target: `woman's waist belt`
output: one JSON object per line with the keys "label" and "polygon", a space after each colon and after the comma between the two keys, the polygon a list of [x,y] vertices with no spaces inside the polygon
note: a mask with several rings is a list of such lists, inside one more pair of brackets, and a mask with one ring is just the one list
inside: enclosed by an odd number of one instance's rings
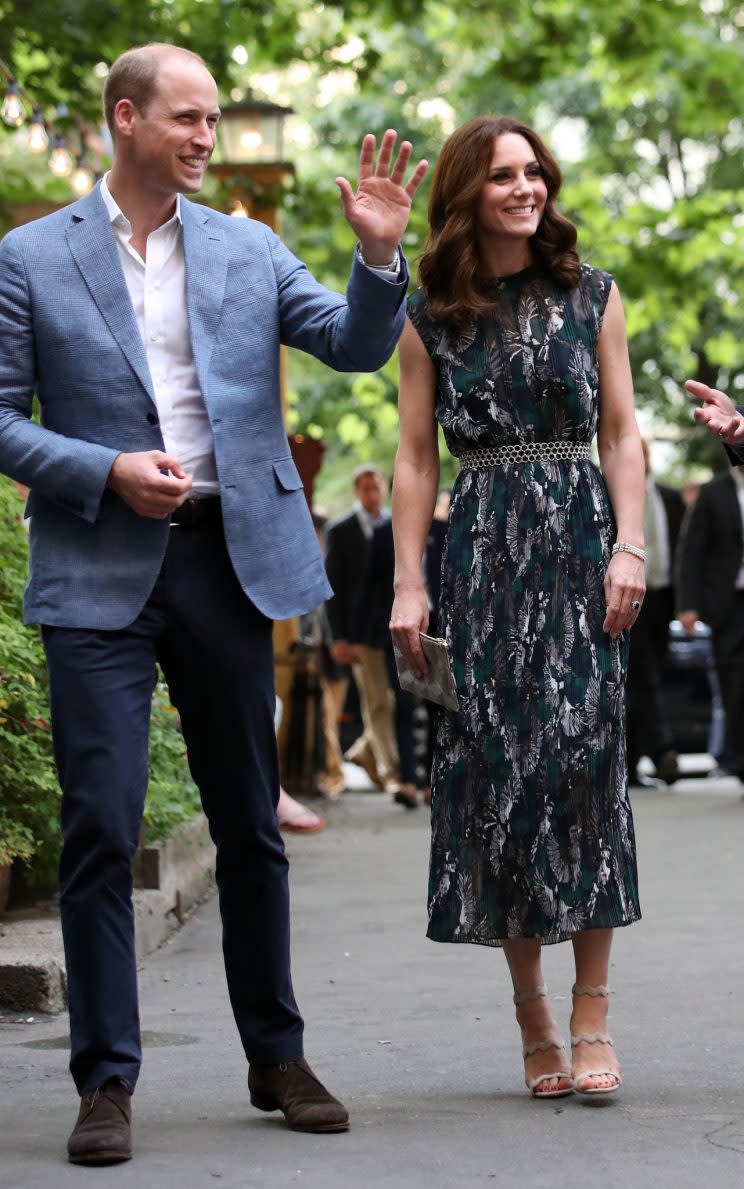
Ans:
{"label": "woman's waist belt", "polygon": [[545,441],[547,442],[517,443],[494,447],[483,447],[463,451],[458,456],[460,468],[476,468],[507,464],[541,461],[578,461],[590,459],[590,444],[585,442],[557,441]]}

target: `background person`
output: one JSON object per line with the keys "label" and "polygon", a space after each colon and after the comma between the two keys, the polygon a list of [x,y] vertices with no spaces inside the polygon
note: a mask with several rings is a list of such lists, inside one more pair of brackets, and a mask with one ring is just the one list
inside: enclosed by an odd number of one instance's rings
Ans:
{"label": "background person", "polygon": [[[199,56],[166,44],[130,50],[111,66],[103,94],[114,150],[112,170],[92,193],[68,208],[8,233],[0,247],[0,469],[30,488],[30,576],[25,603],[26,622],[42,624],[48,663],[55,753],[62,791],[61,913],[70,1002],[71,1070],[82,1101],[67,1153],[76,1164],[114,1163],[131,1157],[130,1101],[141,1063],[130,874],[145,798],[150,705],[159,661],[178,713],[215,846],[227,986],[249,1069],[250,1100],[262,1110],[282,1109],[293,1129],[334,1132],[348,1128],[348,1112],[318,1082],[303,1057],[303,1024],[290,981],[287,863],[275,813],[278,796],[272,621],[309,611],[330,594],[300,478],[290,456],[280,402],[279,343],[299,347],[339,370],[376,369],[391,354],[403,320],[407,273],[397,248],[425,163],[404,183],[410,145],[393,160],[394,132],[385,132],[376,162],[374,136],[363,139],[358,192],[338,178],[344,214],[360,239],[345,299],[323,288],[267,227],[179,199],[199,190],[214,146],[219,109],[216,83]],[[30,419],[36,393],[42,424]]]}
{"label": "background person", "polygon": [[661,683],[669,642],[669,625],[675,613],[674,562],[685,507],[679,491],[654,481],[650,460],[650,443],[644,438],[642,442],[646,477],[646,494],[644,523],[646,591],[642,606],[631,633],[627,696],[627,728],[628,766],[631,785],[655,787],[657,781],[637,771],[642,755],[652,759],[657,779],[671,785],[679,776],[678,758],[673,748],[666,719]]}
{"label": "background person", "polygon": [[[448,139],[437,163],[429,207],[430,233],[400,346],[400,438],[393,489],[396,562],[393,632],[417,674],[425,670],[417,633],[429,623],[421,563],[438,487],[437,420],[461,468],[453,490],[442,576],[439,631],[449,645],[462,708],[441,714],[434,754],[428,936],[434,940],[502,946],[509,964],[522,1034],[526,1084],[538,1098],[571,1093],[611,1094],[620,1084],[619,1066],[606,1026],[611,931],[640,917],[633,827],[627,788],[624,692],[628,639],[643,596],[644,472],[620,297],[611,276],[578,261],[575,228],[555,208],[562,175],[537,133],[509,116],[472,119]],[[542,980],[541,945],[571,939],[576,963],[569,1066]],[[596,431],[602,475],[588,458]]]}
{"label": "background person", "polygon": [[358,692],[363,731],[347,751],[346,758],[364,769],[372,782],[392,793],[398,792],[399,783],[399,764],[394,723],[394,696],[390,685],[384,650],[379,644],[362,649],[358,648],[359,612],[363,584],[374,529],[390,518],[389,510],[385,507],[386,485],[382,471],[372,463],[362,463],[353,470],[352,479],[355,501],[353,509],[329,525],[326,534],[325,568],[334,593],[326,608],[332,638],[331,655],[338,664],[350,665]]}
{"label": "background person", "polygon": [[678,618],[689,635],[694,635],[697,622],[701,620],[711,627],[715,665],[725,716],[725,744],[723,755],[718,757],[720,764],[744,782],[744,474],[737,466],[701,485],[697,499],[688,511],[683,526],[680,549],[677,598]]}

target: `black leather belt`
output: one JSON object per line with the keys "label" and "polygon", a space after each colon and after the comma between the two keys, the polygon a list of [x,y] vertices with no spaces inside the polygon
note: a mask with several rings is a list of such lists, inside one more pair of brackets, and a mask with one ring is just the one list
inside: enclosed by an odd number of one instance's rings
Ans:
{"label": "black leather belt", "polygon": [[170,522],[171,527],[181,527],[192,528],[218,522],[221,518],[221,501],[219,496],[200,498],[189,498],[171,513]]}

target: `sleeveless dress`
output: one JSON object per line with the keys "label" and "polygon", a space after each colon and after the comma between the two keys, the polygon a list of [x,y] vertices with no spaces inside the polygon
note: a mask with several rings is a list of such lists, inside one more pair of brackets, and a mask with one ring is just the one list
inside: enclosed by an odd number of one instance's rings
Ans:
{"label": "sleeveless dress", "polygon": [[[633,823],[629,801],[625,739],[625,680],[628,658],[627,632],[614,641],[601,629],[605,614],[603,581],[616,531],[604,479],[592,461],[500,462],[461,469],[454,487],[442,567],[439,626],[449,646],[462,708],[440,714],[434,750],[428,938],[498,946],[505,938],[532,937],[554,944],[584,929],[624,926],[640,918]],[[436,368],[436,415],[451,453],[521,443],[592,442],[599,414],[597,341],[612,282],[610,275],[584,264],[578,287],[565,289],[531,269],[492,282],[495,312],[460,334],[431,319],[421,289],[408,298],[408,313]]]}

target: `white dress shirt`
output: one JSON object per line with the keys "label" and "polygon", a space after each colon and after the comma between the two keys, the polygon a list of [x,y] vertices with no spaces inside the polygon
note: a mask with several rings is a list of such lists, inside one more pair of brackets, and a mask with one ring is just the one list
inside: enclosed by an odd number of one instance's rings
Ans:
{"label": "white dress shirt", "polygon": [[110,217],[125,280],[144,347],[154,390],[158,415],[166,452],[176,456],[185,472],[193,475],[192,496],[201,497],[219,494],[212,430],[196,373],[187,316],[182,225],[179,194],[173,217],[148,235],[145,261],[131,245],[132,227],[107,188],[108,173],[101,183],[101,195]]}

